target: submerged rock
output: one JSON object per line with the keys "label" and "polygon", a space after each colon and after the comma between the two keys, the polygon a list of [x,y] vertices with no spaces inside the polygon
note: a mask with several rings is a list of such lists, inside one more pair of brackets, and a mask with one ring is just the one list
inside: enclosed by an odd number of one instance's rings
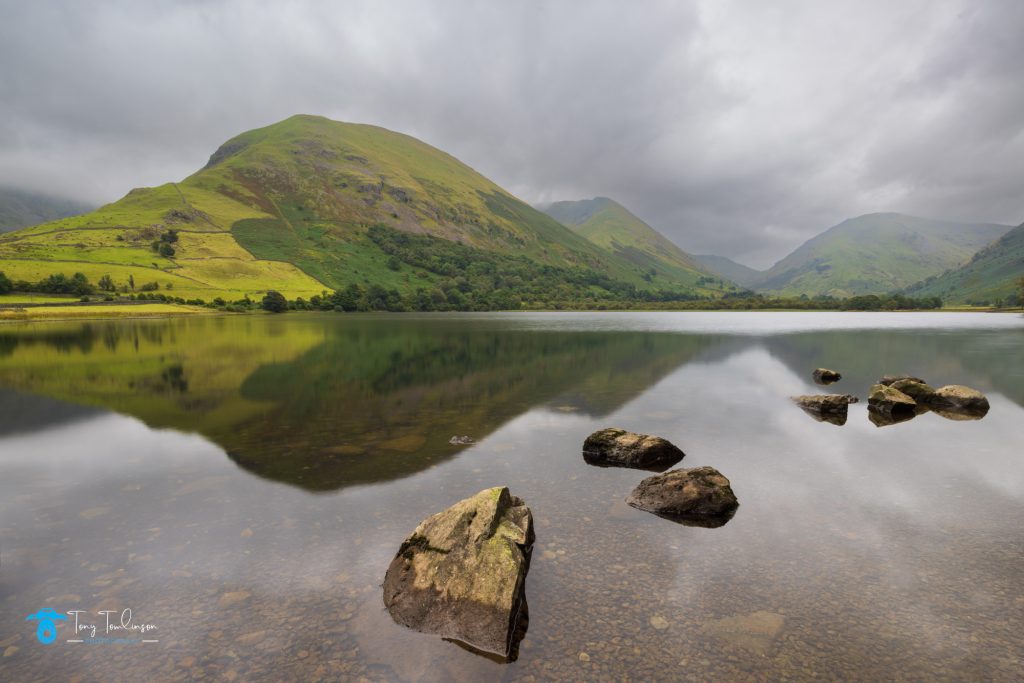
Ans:
{"label": "submerged rock", "polygon": [[914,399],[891,386],[877,384],[872,387],[869,397],[869,409],[875,412],[886,414],[913,413],[917,405]]}
{"label": "submerged rock", "polygon": [[925,385],[925,380],[912,376],[904,374],[900,375],[885,375],[879,379],[878,384],[889,386],[898,381],[903,380],[911,380]]}
{"label": "submerged rock", "polygon": [[761,610],[745,615],[739,615],[708,622],[703,625],[700,630],[702,634],[715,637],[761,655],[766,655],[784,627],[786,618],[781,614]]}
{"label": "submerged rock", "polygon": [[948,385],[937,389],[929,400],[929,405],[935,412],[940,411],[966,414],[981,417],[987,413],[990,407],[988,400],[983,393],[972,388],[960,385]]}
{"label": "submerged rock", "polygon": [[803,395],[790,397],[794,402],[808,414],[818,421],[822,421],[841,426],[846,423],[848,414],[848,404],[858,403],[858,398],[849,394],[837,395]]}
{"label": "submerged rock", "polygon": [[738,507],[738,502],[728,479],[714,468],[705,466],[696,468],[673,470],[644,479],[625,500],[629,505],[675,521],[700,526],[720,526],[730,519]]}
{"label": "submerged rock", "polygon": [[461,436],[455,435],[449,439],[449,444],[454,445],[470,445],[475,443],[474,439],[465,435]]}
{"label": "submerged rock", "polygon": [[608,428],[592,433],[583,443],[583,455],[586,462],[593,465],[626,467],[644,469],[662,470],[678,463],[685,455],[681,450],[668,441],[660,437],[635,433],[616,428]]}
{"label": "submerged rock", "polygon": [[410,628],[461,641],[474,648],[508,658],[514,651],[523,630],[517,628],[525,602],[525,581],[534,538],[531,512],[522,500],[512,495],[505,486],[482,491],[423,521],[403,543],[388,568],[383,587],[384,604],[395,621]]}
{"label": "submerged rock", "polygon": [[843,377],[840,373],[836,371],[824,368],[818,368],[813,371],[812,376],[815,382],[820,385],[827,385],[838,381]]}

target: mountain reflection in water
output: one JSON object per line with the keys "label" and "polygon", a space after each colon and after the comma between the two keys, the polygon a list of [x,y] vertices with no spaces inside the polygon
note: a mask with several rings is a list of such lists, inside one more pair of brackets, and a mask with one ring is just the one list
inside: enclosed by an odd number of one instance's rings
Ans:
{"label": "mountain reflection in water", "polygon": [[[1019,595],[1024,481],[1019,425],[1024,417],[1024,325],[1014,316],[774,314],[565,314],[393,316],[294,315],[0,326],[0,585],[2,680],[314,679],[387,681],[520,680],[744,680],[814,679],[1013,680],[1024,631]],[[537,539],[527,585],[531,621],[515,663],[497,664],[437,638],[397,627],[383,609],[380,591],[384,571],[403,539],[427,516],[494,484],[508,485],[535,513]],[[729,478],[743,510],[720,528],[691,528],[627,506],[623,499],[648,472],[587,466],[580,451],[585,436],[609,425],[666,437],[687,453],[679,467],[713,466]],[[866,392],[882,374],[912,373],[935,385],[963,383],[988,393],[992,409],[982,421],[954,422],[932,413],[880,430],[869,421]],[[23,617],[41,609],[133,609],[138,618],[160,625],[158,648],[37,646]],[[844,375],[830,390],[860,396],[842,427],[810,420],[788,397],[821,392],[810,376],[815,367],[832,367]],[[472,436],[474,444],[450,445],[452,435]]]}

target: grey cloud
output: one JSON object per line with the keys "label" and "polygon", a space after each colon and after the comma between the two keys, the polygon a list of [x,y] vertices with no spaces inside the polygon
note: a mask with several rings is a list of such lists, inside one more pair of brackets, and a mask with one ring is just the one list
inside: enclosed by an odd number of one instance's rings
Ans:
{"label": "grey cloud", "polygon": [[530,202],[604,195],[613,196],[692,253],[715,252],[765,267],[812,235],[854,214],[893,210],[935,217],[1017,223],[1024,219],[1024,80],[1018,74],[1024,59],[1024,7],[1013,0],[973,3],[963,0],[890,2],[762,3],[721,0],[689,3],[531,2],[252,2],[240,0],[140,3],[125,0],[24,2],[0,1],[0,183],[53,191],[99,202],[115,199],[131,188],[184,177],[201,166],[216,146],[236,133],[301,112],[372,123],[406,132],[444,149]]}

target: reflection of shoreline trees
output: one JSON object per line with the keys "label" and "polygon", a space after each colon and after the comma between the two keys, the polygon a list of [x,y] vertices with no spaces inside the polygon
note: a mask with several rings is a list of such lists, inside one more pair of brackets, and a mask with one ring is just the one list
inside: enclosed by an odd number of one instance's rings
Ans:
{"label": "reflection of shoreline trees", "polygon": [[[290,321],[250,318],[135,322],[65,326],[40,336],[30,329],[0,336],[9,346],[8,358],[0,358],[0,384],[73,402],[116,410],[142,419],[150,426],[199,432],[225,449],[236,462],[254,473],[310,489],[329,490],[350,484],[404,476],[457,454],[461,449],[447,443],[453,433],[467,433],[482,439],[510,419],[548,402],[591,415],[608,414],[717,341],[711,337],[614,332],[569,333],[521,331],[514,326],[484,329],[474,321],[422,321],[313,319]],[[73,349],[77,353],[53,355],[53,349]]]}

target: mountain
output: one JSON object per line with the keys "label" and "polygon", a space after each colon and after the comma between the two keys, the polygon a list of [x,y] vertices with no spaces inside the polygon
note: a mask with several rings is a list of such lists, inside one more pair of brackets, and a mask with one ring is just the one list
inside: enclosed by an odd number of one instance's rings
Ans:
{"label": "mountain", "polygon": [[544,209],[545,213],[571,228],[575,232],[610,253],[634,264],[648,273],[660,275],[696,286],[705,284],[710,274],[698,261],[614,200],[604,197],[598,197],[586,200],[555,202]]}
{"label": "mountain", "polygon": [[939,296],[947,303],[971,303],[987,305],[1006,298],[1018,292],[1016,281],[1024,276],[1024,223],[979,251],[964,265],[910,286],[905,291],[912,296]]}
{"label": "mountain", "polygon": [[371,125],[344,123],[300,114],[267,127],[243,133],[220,146],[202,169],[180,182],[133,190],[124,198],[87,215],[55,221],[0,237],[0,268],[13,280],[38,280],[54,272],[82,272],[93,282],[108,273],[119,288],[131,282],[173,290],[173,296],[234,299],[275,289],[294,299],[353,285],[418,296],[464,308],[493,308],[540,301],[621,300],[635,295],[635,289],[692,291],[695,278],[678,280],[667,270],[652,277],[643,266],[606,252],[543,213],[527,205],[453,157],[415,138]]}
{"label": "mountain", "polygon": [[0,233],[7,232],[57,219],[88,212],[95,207],[81,202],[64,198],[58,198],[10,188],[0,187]]}
{"label": "mountain", "polygon": [[750,287],[763,277],[764,273],[734,261],[726,257],[710,255],[694,255],[694,259],[711,272],[720,276],[725,279],[746,287]]}
{"label": "mountain", "polygon": [[757,290],[780,295],[828,295],[843,297],[862,294],[892,292],[965,263],[980,249],[1010,230],[1010,226],[980,223],[958,223],[920,218],[893,213],[874,213],[847,220],[809,240],[766,272],[754,285]]}

